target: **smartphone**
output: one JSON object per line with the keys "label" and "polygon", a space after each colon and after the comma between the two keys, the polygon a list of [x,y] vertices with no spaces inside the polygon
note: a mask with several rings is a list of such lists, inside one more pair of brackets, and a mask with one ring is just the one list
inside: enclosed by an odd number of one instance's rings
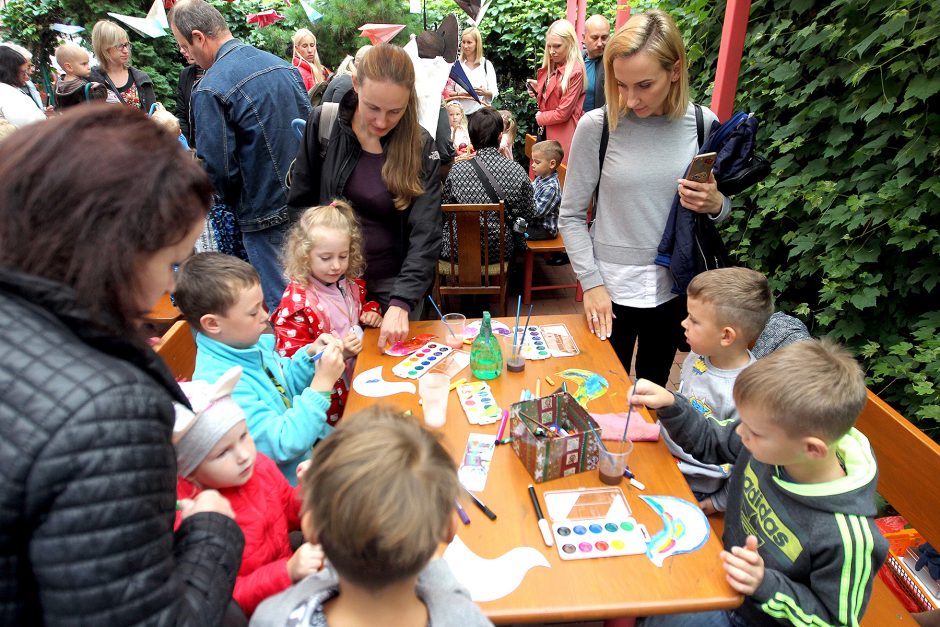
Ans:
{"label": "smartphone", "polygon": [[716,152],[711,152],[695,156],[689,166],[685,179],[697,182],[706,182],[711,174],[716,158]]}
{"label": "smartphone", "polygon": [[536,91],[535,86],[536,88],[537,83],[535,79],[526,79],[526,89],[528,93],[531,97],[536,97]]}

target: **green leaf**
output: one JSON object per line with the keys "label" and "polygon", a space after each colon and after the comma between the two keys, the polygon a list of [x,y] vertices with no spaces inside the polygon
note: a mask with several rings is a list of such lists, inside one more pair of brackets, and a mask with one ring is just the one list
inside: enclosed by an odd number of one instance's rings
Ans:
{"label": "green leaf", "polygon": [[912,78],[905,93],[905,99],[915,98],[922,101],[926,101],[930,97],[940,91],[940,77],[936,76],[929,77],[923,74],[918,74]]}

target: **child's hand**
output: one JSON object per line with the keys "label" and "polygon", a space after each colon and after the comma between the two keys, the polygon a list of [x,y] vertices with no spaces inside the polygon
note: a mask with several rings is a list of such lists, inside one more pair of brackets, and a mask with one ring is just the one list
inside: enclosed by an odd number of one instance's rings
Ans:
{"label": "child's hand", "polygon": [[324,553],[321,546],[305,542],[294,553],[287,563],[287,570],[292,582],[295,583],[320,570],[323,564],[324,558]]}
{"label": "child's hand", "polygon": [[342,342],[333,337],[333,343],[323,350],[322,355],[316,366],[316,371],[310,386],[311,389],[322,392],[331,392],[336,381],[343,373],[345,369],[345,361],[342,350]]}
{"label": "child's hand", "polygon": [[345,337],[342,341],[343,345],[343,352],[345,359],[349,359],[358,355],[362,349],[362,341],[358,335],[351,329],[350,329]]}
{"label": "child's hand", "polygon": [[312,460],[309,458],[298,464],[295,470],[296,475],[298,482],[298,484],[302,484],[305,473],[312,463]]}
{"label": "child's hand", "polygon": [[363,312],[360,318],[360,322],[370,327],[376,328],[380,326],[383,319],[382,315],[376,312],[371,311],[367,312]]}
{"label": "child's hand", "polygon": [[761,584],[765,573],[763,560],[757,551],[757,538],[750,534],[746,540],[745,547],[736,546],[731,548],[731,552],[722,551],[720,555],[726,575],[726,579],[734,590],[745,595],[752,595]]}
{"label": "child's hand", "polygon": [[711,497],[707,497],[703,500],[698,502],[700,508],[706,516],[717,512],[718,511],[714,505]]}
{"label": "child's hand", "polygon": [[643,379],[638,379],[628,395],[628,402],[634,404],[640,404],[652,409],[657,409],[670,406],[675,402],[675,398],[673,394],[664,388],[650,381]]}
{"label": "child's hand", "polygon": [[337,338],[330,333],[323,333],[314,340],[307,348],[307,354],[312,357],[321,352],[328,346],[337,342]]}
{"label": "child's hand", "polygon": [[219,513],[235,520],[235,514],[229,501],[216,490],[212,489],[208,489],[199,493],[192,499],[184,499],[180,501],[181,520],[184,520],[190,516],[199,513]]}

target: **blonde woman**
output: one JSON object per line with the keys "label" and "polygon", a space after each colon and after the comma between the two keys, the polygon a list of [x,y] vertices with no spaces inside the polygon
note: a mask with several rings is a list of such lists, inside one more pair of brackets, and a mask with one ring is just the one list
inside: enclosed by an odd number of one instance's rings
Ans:
{"label": "blonde woman", "polygon": [[130,66],[131,45],[126,31],[116,23],[108,20],[100,20],[94,26],[92,32],[92,42],[93,50],[99,64],[91,70],[90,81],[104,84],[108,89],[108,102],[119,103],[138,108],[149,114],[151,106],[156,102],[152,80],[147,74]]}
{"label": "blonde woman", "polygon": [[[609,136],[602,173],[599,169],[598,155],[605,113],[604,109],[595,109],[582,116],[572,141],[571,154],[558,223],[572,266],[584,290],[583,304],[588,329],[601,339],[609,339],[622,364],[629,370],[636,344],[636,376],[664,385],[684,330],[679,325],[686,315],[685,297],[672,294],[673,279],[668,269],[654,263],[672,202],[678,190],[683,207],[723,219],[730,211],[730,201],[719,192],[712,176],[705,184],[683,179],[686,169],[698,148],[695,110],[689,100],[687,62],[682,37],[669,14],[656,10],[635,15],[610,39],[604,53]],[[589,232],[584,213],[599,182],[595,223]],[[707,132],[716,116],[703,106],[704,128]]]}
{"label": "blonde woman", "polygon": [[[326,105],[314,108],[306,125],[304,137],[292,170],[288,202],[294,209],[327,204],[335,198],[342,198],[351,203],[364,232],[365,281],[369,299],[378,301],[384,312],[378,344],[381,351],[387,343],[407,339],[410,315],[417,320],[426,291],[430,288],[440,248],[442,229],[439,160],[433,138],[418,125],[414,64],[401,47],[385,43],[371,48],[357,65],[353,81],[354,92],[343,97],[330,128],[320,131],[321,115]],[[320,136],[329,137],[329,144],[321,151]]]}
{"label": "blonde woman", "polygon": [[542,66],[537,73],[537,78],[527,81],[528,92],[536,99],[538,107],[536,122],[544,132],[540,132],[539,140],[554,139],[560,142],[565,153],[562,163],[567,163],[571,140],[582,112],[586,82],[585,68],[574,28],[569,21],[562,19],[552,23],[547,32]]}
{"label": "blonde woman", "polygon": [[317,40],[311,31],[305,28],[301,28],[292,36],[293,53],[292,64],[299,69],[304,82],[305,88],[309,91],[317,84],[329,78],[331,72],[321,64],[317,49]]}
{"label": "blonde woman", "polygon": [[483,106],[491,104],[498,94],[498,88],[495,70],[491,62],[483,56],[482,35],[477,27],[469,27],[462,32],[460,63],[470,83],[481,100],[482,105],[474,99],[463,89],[459,85],[451,84],[446,99],[458,102],[468,116],[476,112]]}

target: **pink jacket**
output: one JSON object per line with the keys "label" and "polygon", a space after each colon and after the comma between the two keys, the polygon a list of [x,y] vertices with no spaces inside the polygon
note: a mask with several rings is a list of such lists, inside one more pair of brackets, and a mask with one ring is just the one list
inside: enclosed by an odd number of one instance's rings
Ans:
{"label": "pink jacket", "polygon": [[546,139],[553,139],[560,142],[565,152],[562,163],[566,164],[573,135],[582,113],[584,99],[583,80],[583,72],[578,64],[572,69],[567,92],[562,96],[560,83],[565,69],[563,65],[556,67],[554,72],[549,76],[546,68],[539,68],[537,75],[536,97],[539,110],[536,115],[536,123],[546,128]]}
{"label": "pink jacket", "polygon": [[[301,501],[298,489],[292,488],[273,461],[259,452],[257,456],[253,475],[247,483],[238,487],[218,490],[232,504],[236,522],[243,531],[245,542],[241,565],[232,596],[248,617],[263,600],[290,587],[292,583],[287,570],[287,561],[292,555],[287,532],[300,528],[299,516]],[[192,498],[199,490],[184,478],[178,477],[177,498]],[[177,528],[180,521],[177,513]]]}

